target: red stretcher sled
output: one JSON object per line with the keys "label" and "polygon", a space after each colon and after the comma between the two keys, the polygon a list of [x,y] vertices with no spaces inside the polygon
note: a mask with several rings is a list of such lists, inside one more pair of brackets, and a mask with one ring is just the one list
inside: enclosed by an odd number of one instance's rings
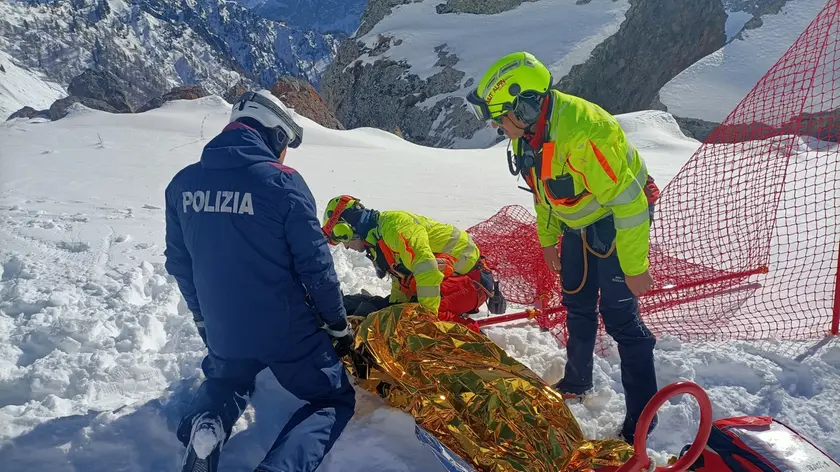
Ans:
{"label": "red stretcher sled", "polygon": [[[672,472],[694,471],[701,472],[840,472],[840,464],[819,447],[791,427],[771,417],[765,416],[748,416],[720,419],[713,422],[711,402],[703,389],[693,382],[676,382],[661,389],[647,405],[637,425],[635,438],[640,438],[634,445],[634,457],[621,467],[593,469],[583,472],[639,472],[643,471]],[[693,443],[685,446],[672,465],[654,467],[646,451],[646,433],[655,414],[666,401],[677,394],[689,394],[696,399],[700,407],[700,427]]]}

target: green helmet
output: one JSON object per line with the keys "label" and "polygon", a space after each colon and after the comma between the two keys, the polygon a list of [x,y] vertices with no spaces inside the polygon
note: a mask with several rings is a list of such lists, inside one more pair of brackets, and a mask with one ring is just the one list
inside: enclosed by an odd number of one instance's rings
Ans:
{"label": "green helmet", "polygon": [[477,118],[483,121],[493,120],[498,122],[502,116],[511,111],[524,123],[534,123],[539,115],[539,108],[534,106],[537,99],[547,94],[552,84],[552,75],[545,65],[529,52],[520,51],[503,56],[488,68],[476,87],[467,97],[468,104]]}
{"label": "green helmet", "polygon": [[346,221],[341,217],[344,210],[351,208],[359,207],[364,208],[359,199],[349,195],[340,195],[330,200],[327,205],[324,213],[322,230],[327,238],[330,245],[336,245],[342,242],[348,242],[352,240],[355,233],[354,228]]}

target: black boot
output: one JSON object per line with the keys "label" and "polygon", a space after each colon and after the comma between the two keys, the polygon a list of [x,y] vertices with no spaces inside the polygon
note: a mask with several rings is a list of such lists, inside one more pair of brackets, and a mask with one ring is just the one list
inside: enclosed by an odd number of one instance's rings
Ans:
{"label": "black boot", "polygon": [[217,472],[219,458],[225,434],[221,420],[217,415],[206,413],[193,419],[190,440],[187,446],[182,467],[182,472]]}
{"label": "black boot", "polygon": [[[635,440],[635,430],[637,425],[637,421],[631,421],[629,417],[625,417],[621,433],[620,434],[620,438],[632,446]],[[654,416],[654,417],[648,429],[648,437],[656,427],[658,423],[658,414]]]}

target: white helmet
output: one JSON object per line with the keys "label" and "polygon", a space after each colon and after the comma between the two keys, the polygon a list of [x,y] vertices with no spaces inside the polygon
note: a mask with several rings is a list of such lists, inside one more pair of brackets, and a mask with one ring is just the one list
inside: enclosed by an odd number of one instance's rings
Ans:
{"label": "white helmet", "polygon": [[302,142],[303,128],[292,119],[289,108],[267,90],[261,90],[257,92],[246,91],[237,99],[232,108],[230,122],[246,117],[254,119],[268,129],[282,131],[282,136],[278,135],[276,144],[282,149],[287,146],[297,148]]}

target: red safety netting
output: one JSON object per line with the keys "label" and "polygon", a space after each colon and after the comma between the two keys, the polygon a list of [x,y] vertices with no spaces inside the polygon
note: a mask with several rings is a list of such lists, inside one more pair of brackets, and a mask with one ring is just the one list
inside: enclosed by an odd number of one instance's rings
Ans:
{"label": "red safety netting", "polygon": [[[840,1],[831,1],[778,61],[736,107],[661,192],[651,236],[651,269],[657,288],[640,299],[646,323],[657,334],[672,334],[684,339],[796,339],[822,336],[832,328],[838,263],[837,181],[840,144]],[[502,289],[511,302],[541,308],[537,318],[541,326],[554,329],[558,338],[565,339],[559,280],[545,267],[536,234],[535,217],[521,206],[504,207],[498,214],[468,230],[499,275]]]}

